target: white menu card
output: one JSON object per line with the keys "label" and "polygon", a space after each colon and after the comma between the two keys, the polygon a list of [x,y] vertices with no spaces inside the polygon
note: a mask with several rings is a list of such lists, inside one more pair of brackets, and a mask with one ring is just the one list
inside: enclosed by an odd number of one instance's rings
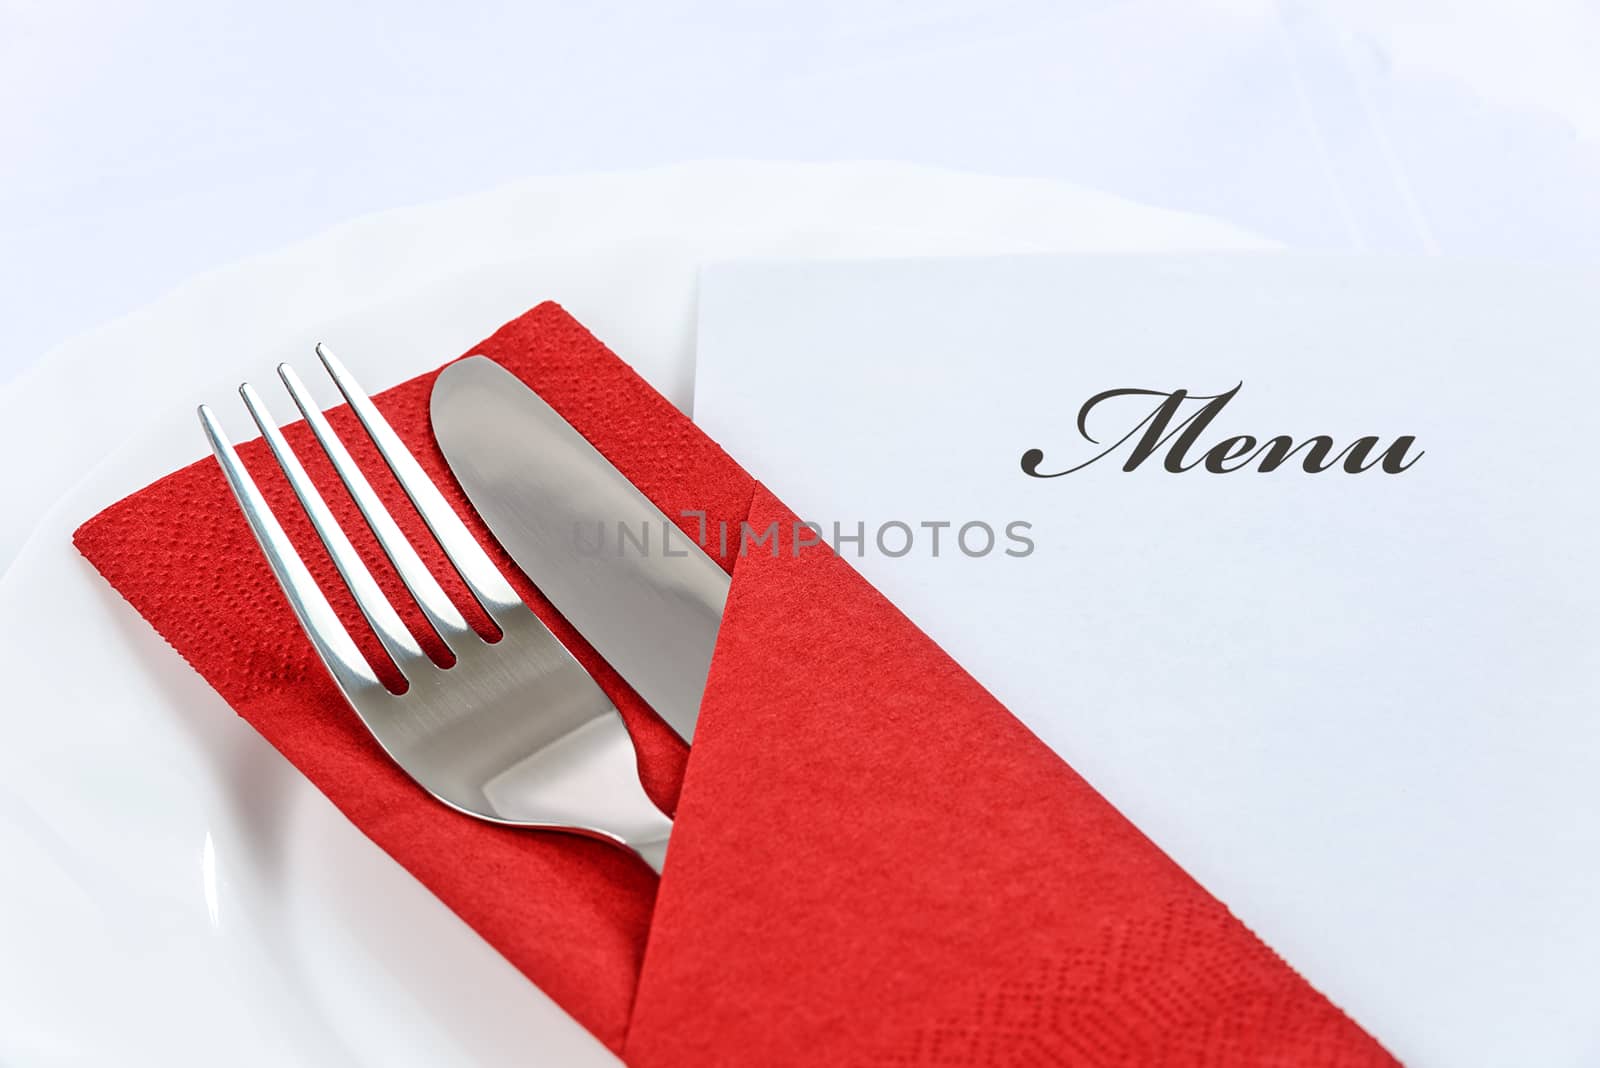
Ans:
{"label": "white menu card", "polygon": [[1600,308],[1600,272],[1551,267],[1262,255],[726,263],[703,272],[694,416],[701,424],[1119,808],[1314,983],[1408,1063],[1428,1066],[1600,1064]]}

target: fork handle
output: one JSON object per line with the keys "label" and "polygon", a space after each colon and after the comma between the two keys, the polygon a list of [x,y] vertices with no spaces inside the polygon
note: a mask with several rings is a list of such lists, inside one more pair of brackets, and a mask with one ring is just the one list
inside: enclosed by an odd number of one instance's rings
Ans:
{"label": "fork handle", "polygon": [[658,874],[662,873],[668,842],[668,836],[664,835],[658,839],[642,843],[630,843],[632,850]]}
{"label": "fork handle", "polygon": [[623,844],[641,858],[657,875],[661,873],[673,824],[671,819],[660,811],[645,795],[641,787],[638,791],[638,800],[642,803],[641,810],[636,811],[622,835]]}

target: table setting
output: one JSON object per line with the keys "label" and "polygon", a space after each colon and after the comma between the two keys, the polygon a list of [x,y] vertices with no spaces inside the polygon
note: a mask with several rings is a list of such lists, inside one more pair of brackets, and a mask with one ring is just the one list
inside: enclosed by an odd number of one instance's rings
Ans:
{"label": "table setting", "polygon": [[[1405,953],[1383,965],[1376,916],[1352,909],[1343,939],[1282,881],[1295,865],[1265,848],[1293,840],[1306,813],[1231,843],[1260,859],[1265,891],[1199,852],[1183,867],[1125,815],[1132,808],[1174,848],[1205,844],[1164,814],[1211,806],[1217,827],[1245,805],[1317,803],[1283,786],[1285,775],[1335,777],[1329,794],[1382,809],[1382,762],[1371,756],[1273,751],[1273,726],[1257,719],[1251,750],[1227,764],[1239,724],[1283,698],[1253,694],[1237,628],[1325,602],[1362,555],[1348,490],[1313,506],[1308,476],[1377,479],[1426,470],[1433,440],[1465,446],[1449,417],[1390,402],[1412,433],[1299,456],[1292,437],[1256,477],[1295,457],[1296,489],[1274,488],[1310,539],[1273,557],[1247,545],[1233,573],[1273,574],[1289,608],[1248,601],[1212,656],[1234,658],[1215,697],[1189,670],[1174,697],[1132,686],[1116,655],[1167,662],[1151,612],[1181,632],[1182,608],[1145,606],[1126,578],[1081,594],[1083,555],[1172,565],[1148,580],[1163,598],[1193,563],[1171,544],[1136,551],[1130,531],[1161,528],[1159,497],[1017,512],[988,486],[1052,479],[1059,448],[1022,450],[969,483],[960,457],[996,432],[973,418],[958,434],[936,389],[886,414],[938,344],[998,346],[983,387],[948,378],[951,411],[1004,411],[984,390],[1015,390],[1057,351],[1116,344],[1124,375],[1194,374],[1195,351],[1227,353],[1231,371],[1272,374],[1307,329],[1353,366],[1367,344],[1399,397],[1442,388],[1422,356],[1411,388],[1382,342],[1417,335],[1466,369],[1512,342],[1567,353],[1582,275],[1310,259],[1255,252],[728,261],[703,272],[695,407],[714,439],[557,303],[536,304],[442,367],[368,396],[352,369],[323,344],[238,391],[261,437],[234,449],[222,404],[203,403],[198,428],[214,451],[92,515],[70,534],[86,595],[124,597],[121,641],[171,675],[185,662],[209,687],[206,731],[223,731],[229,705],[271,745],[257,774],[288,776],[281,758],[395,864],[582,1029],[567,1040],[627,1063],[928,1063],[1047,1054],[1081,1063],[1393,1063],[1393,1054],[1238,917],[1241,899],[1382,1020]],[[1419,684],[1449,716],[1475,721],[1473,689],[1448,697],[1426,658],[1437,648],[1445,673],[1470,640],[1499,642],[1507,677],[1539,667],[1493,626],[1475,640],[1436,623],[1434,645],[1407,650],[1404,683],[1353,637],[1327,639],[1372,675],[1363,695],[1303,694],[1278,730],[1349,729],[1346,709]],[[943,515],[918,558],[938,569],[940,528],[969,572],[944,583],[899,571],[915,536],[797,515],[717,443],[741,438],[807,500],[848,499],[850,464],[865,493],[851,514]],[[1118,486],[1189,424],[1201,425],[1164,456],[1162,476],[1225,473],[1240,450],[1191,442],[1241,394],[1243,381],[1176,425],[1182,393],[1113,388],[1076,413],[1086,443],[1092,406],[1127,393],[1167,399],[1086,467],[1165,413],[1106,485]],[[1113,626],[1106,606],[1127,599],[1137,634],[1027,685],[1025,632],[1043,637],[1036,664],[1073,629],[1057,606],[1029,615],[1032,563],[1080,609],[1091,630]],[[833,430],[852,425],[828,383],[870,351],[882,376],[852,393],[873,432],[921,442],[937,497],[921,499],[904,452],[882,449],[885,471],[851,458],[861,437],[820,434],[807,413],[827,410]],[[1446,775],[1430,788],[1448,808],[1483,793],[1483,782],[1450,762],[1515,742],[1444,739],[1451,726],[1416,709]],[[1393,519],[1359,509],[1371,537],[1459,524],[1444,501],[1506,492],[1492,479],[1461,491],[1432,487]],[[1325,890],[1344,841],[1372,847],[1371,815],[1325,813],[1322,841],[1304,855]],[[1416,330],[1476,286],[1492,318],[1450,340]],[[1525,799],[1548,815],[1554,850],[1596,798],[1575,778],[1566,794]],[[1390,564],[1398,611],[1441,594],[1418,562]],[[1595,633],[1592,605],[1567,573],[1565,640],[1576,654]],[[1322,658],[1339,655],[1292,631],[1261,649],[1297,688],[1318,669],[1280,663],[1303,640]],[[1052,710],[1112,703],[1130,689],[1129,707],[1081,735]],[[1038,413],[1000,420],[1058,430],[1074,410],[1035,380]],[[214,838],[201,850],[209,925],[223,922]],[[1115,805],[1061,758],[1077,745],[1121,793]],[[1229,609],[1230,583],[1189,593],[1201,628]],[[1445,395],[1440,410],[1475,424],[1500,393]],[[1181,495],[1179,537],[1204,542],[1211,524],[1197,496]],[[1268,523],[1273,506],[1250,496],[1223,500],[1224,522]],[[1026,724],[930,636],[930,632],[985,666]],[[1099,291],[1094,315],[1057,316],[1050,295]],[[1554,906],[1595,874],[1581,852],[1552,889]],[[1405,1009],[1473,996],[1432,976]],[[1548,686],[1556,716],[1591,679],[1581,670]],[[227,775],[241,816],[260,803],[244,764]],[[1373,976],[1341,972],[1337,947],[1363,940]],[[1370,395],[1354,372],[1348,390],[1319,392],[1330,413]],[[1393,903],[1438,901],[1415,875],[1390,887]],[[1397,807],[1427,775],[1399,750]],[[1582,717],[1566,720],[1565,760],[1582,774]],[[199,688],[188,673],[153,696],[152,714]],[[1100,548],[1085,539],[1087,514],[1123,516]],[[1164,328],[1125,335],[1129,314],[1155,305]],[[818,397],[796,408],[794,366],[811,367]],[[943,511],[952,485],[993,524]],[[1572,385],[1583,361],[1558,354],[1547,381]],[[1108,730],[1120,719],[1147,750],[1128,756]],[[1593,527],[1577,513],[1543,530],[1546,539]],[[1218,789],[1219,778],[1265,777],[1259,793]],[[752,367],[728,356],[765,345],[774,359]],[[1137,719],[1198,698],[1179,721]],[[997,636],[1004,656],[968,644],[974,631]],[[1226,905],[1191,870],[1236,888]],[[1296,575],[1329,566],[1334,577],[1297,589]],[[1390,1034],[1423,1047],[1422,1033],[1390,1019]],[[1330,535],[1351,555],[1317,563]],[[1500,691],[1493,674],[1465,680],[1480,694]],[[1178,764],[1161,764],[1161,737],[1179,743]],[[1381,295],[1381,313],[1355,309],[1367,290]],[[1006,527],[1016,544],[996,554],[993,527]],[[302,417],[278,431],[285,395]],[[991,570],[1005,556],[1024,589]],[[982,623],[997,608],[1022,631]],[[1344,623],[1364,632],[1377,602]],[[1576,969],[1592,960],[1568,929]],[[1036,317],[1085,334],[1062,340]],[[1206,717],[1221,748],[1204,757]],[[1478,566],[1444,556],[1451,575]]]}
{"label": "table setting", "polygon": [[[303,12],[262,16],[254,45],[215,23],[19,10],[0,53],[44,94],[0,113],[23,166],[0,184],[15,307],[0,364],[0,677],[7,679],[0,773],[0,1064],[735,1066],[1567,1066],[1600,1059],[1600,580],[1589,546],[1600,515],[1586,444],[1593,381],[1596,207],[1582,12],[1382,12],[1361,4],[1116,4],[783,18],[525,13],[441,21],[402,5],[381,31],[329,12],[309,53],[283,60]],[[225,125],[180,129],[188,105],[123,62],[141,40],[152,72],[192,50]],[[45,75],[53,35],[106,66]],[[303,80],[335,48],[350,67]]]}

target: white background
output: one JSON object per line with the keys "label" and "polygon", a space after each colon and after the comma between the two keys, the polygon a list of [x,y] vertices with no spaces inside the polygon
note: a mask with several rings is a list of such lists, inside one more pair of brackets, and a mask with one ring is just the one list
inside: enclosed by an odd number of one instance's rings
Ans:
{"label": "white background", "polygon": [[627,168],[706,157],[899,159],[992,173],[1062,178],[1159,205],[1217,215],[1296,247],[1506,255],[1523,258],[1600,259],[1600,9],[1587,0],[1275,2],[1268,0],[1000,0],[758,2],[478,4],[0,0],[0,390],[59,342],[155,299],[184,278],[310,235],[354,215],[482,189],[526,175]]}

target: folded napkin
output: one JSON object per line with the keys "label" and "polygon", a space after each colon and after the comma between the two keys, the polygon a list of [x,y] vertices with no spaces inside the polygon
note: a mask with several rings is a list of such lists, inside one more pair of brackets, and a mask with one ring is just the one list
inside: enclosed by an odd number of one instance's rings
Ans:
{"label": "folded napkin", "polygon": [[[633,1066],[921,1065],[1292,1065],[1318,1068],[1395,1063],[1383,1049],[1256,938],[827,547],[737,549],[706,539],[733,580],[691,753],[516,570],[472,514],[433,441],[428,421],[429,373],[378,395],[377,403],[533,607],[613,698],[635,736],[646,788],[677,820],[661,880],[625,852],[578,836],[506,829],[461,815],[433,801],[386,758],[338,694],[290,612],[214,462],[207,457],[105,510],[76,532],[79,550],[218,692],[369,836],[611,1049]],[[704,511],[707,529],[792,531],[793,515],[702,432],[554,303],[522,315],[470,351],[493,357],[537,390],[669,516]],[[325,590],[343,593],[334,570],[259,439],[239,450]],[[342,489],[328,495],[337,515],[423,644],[435,641]],[[437,574],[454,576],[390,478],[373,480]],[[385,470],[348,410],[331,418],[369,474]],[[330,597],[371,662],[387,663],[347,594]],[[337,481],[302,423],[286,434],[321,485]],[[446,589],[479,626],[487,624],[457,580]],[[690,515],[680,525],[697,538],[702,520]]]}

